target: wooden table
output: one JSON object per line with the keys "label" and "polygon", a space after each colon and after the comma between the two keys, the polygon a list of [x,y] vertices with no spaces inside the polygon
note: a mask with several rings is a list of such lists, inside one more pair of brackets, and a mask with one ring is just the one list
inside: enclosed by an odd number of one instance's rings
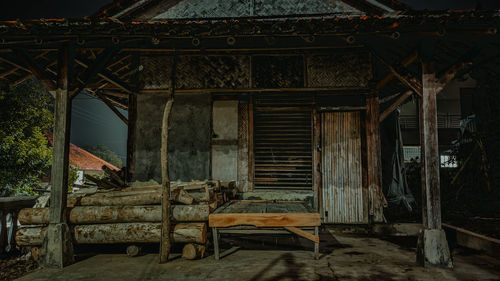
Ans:
{"label": "wooden table", "polygon": [[[219,250],[218,235],[221,233],[242,233],[246,234],[281,233],[293,233],[303,237],[314,242],[314,256],[316,260],[319,256],[319,227],[321,223],[320,215],[312,210],[306,202],[252,200],[235,200],[227,203],[222,206],[209,215],[209,225],[212,229],[214,242],[215,259],[219,261],[220,255]],[[284,228],[286,231],[277,232],[271,228]],[[310,233],[302,228],[314,228],[314,233]],[[236,228],[239,226],[252,226],[254,229],[244,228]]]}

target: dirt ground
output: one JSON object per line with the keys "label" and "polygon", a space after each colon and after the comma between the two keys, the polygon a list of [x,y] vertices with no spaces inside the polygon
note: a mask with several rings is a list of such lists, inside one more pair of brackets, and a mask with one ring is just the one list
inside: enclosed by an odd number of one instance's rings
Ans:
{"label": "dirt ground", "polygon": [[31,272],[38,268],[38,264],[33,260],[29,257],[25,256],[18,257],[10,256],[5,256],[0,259],[0,281],[8,281],[16,279]]}
{"label": "dirt ground", "polygon": [[252,281],[263,280],[424,280],[500,280],[500,261],[480,254],[459,249],[453,251],[454,269],[426,268],[418,266],[415,261],[415,238],[388,240],[362,235],[331,233],[329,229],[323,229],[320,234],[321,244],[320,249],[321,255],[319,260],[314,260],[312,250],[313,246],[311,242],[294,236],[269,236],[223,237],[222,242],[223,253],[220,261],[215,261],[212,255],[200,260],[192,261],[185,260],[174,254],[171,261],[163,265],[158,264],[158,253],[151,253],[135,258],[128,257],[124,254],[99,254],[62,269],[47,269],[37,270],[19,279],[23,281],[46,280],[204,280],[248,280]]}

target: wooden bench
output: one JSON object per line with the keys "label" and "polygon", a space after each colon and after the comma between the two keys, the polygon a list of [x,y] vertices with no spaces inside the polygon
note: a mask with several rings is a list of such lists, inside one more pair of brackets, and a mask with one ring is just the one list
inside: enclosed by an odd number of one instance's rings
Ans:
{"label": "wooden bench", "polygon": [[[321,219],[319,213],[314,212],[305,202],[252,200],[236,200],[227,203],[222,206],[209,215],[209,225],[212,229],[214,242],[215,259],[219,261],[220,255],[219,250],[218,235],[221,233],[258,234],[271,233],[275,234],[280,233],[293,233],[303,237],[314,242],[314,256],[317,260],[319,256],[319,227],[321,224]],[[302,228],[313,228],[313,233],[311,233]],[[282,228],[286,230],[278,231],[274,228]]]}

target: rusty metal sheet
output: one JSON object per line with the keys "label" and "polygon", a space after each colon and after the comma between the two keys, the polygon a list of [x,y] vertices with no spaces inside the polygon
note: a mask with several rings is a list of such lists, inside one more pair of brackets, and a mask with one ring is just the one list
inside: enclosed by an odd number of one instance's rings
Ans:
{"label": "rusty metal sheet", "polygon": [[367,223],[368,219],[365,215],[363,202],[362,173],[361,140],[360,112],[322,112],[321,117],[322,143],[322,195],[323,201],[322,208],[325,223]]}

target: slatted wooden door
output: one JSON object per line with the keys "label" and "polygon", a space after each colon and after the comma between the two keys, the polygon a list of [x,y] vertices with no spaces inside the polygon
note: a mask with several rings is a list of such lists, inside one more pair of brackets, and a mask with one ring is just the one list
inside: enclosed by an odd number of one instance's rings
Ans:
{"label": "slatted wooden door", "polygon": [[312,190],[313,181],[312,164],[312,110],[310,97],[293,97],[282,95],[265,95],[256,98],[254,110],[254,189],[283,189]]}
{"label": "slatted wooden door", "polygon": [[362,165],[361,142],[360,112],[323,112],[321,115],[321,130],[322,160],[321,164],[322,176],[322,210],[325,223],[342,223],[351,224],[368,222],[368,217],[363,203],[364,197],[362,183]]}

